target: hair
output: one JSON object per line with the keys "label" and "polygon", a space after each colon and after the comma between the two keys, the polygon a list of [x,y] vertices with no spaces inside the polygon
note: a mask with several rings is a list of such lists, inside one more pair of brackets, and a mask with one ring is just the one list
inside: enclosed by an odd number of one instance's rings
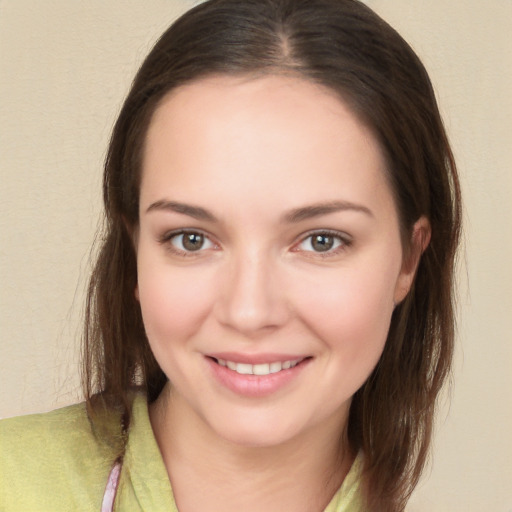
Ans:
{"label": "hair", "polygon": [[103,192],[105,219],[99,250],[88,291],[83,348],[83,375],[85,396],[91,412],[101,403],[124,412],[125,426],[129,420],[131,387],[143,386],[150,402],[156,399],[167,380],[154,357],[145,334],[140,307],[134,295],[137,280],[136,257],[131,233],[138,223],[139,193],[145,138],[152,116],[164,97],[175,88],[211,75],[258,76],[285,73],[320,84],[335,92],[373,132],[387,160],[387,173],[398,212],[405,254],[410,248],[413,224],[422,216],[428,217],[432,229],[430,243],[420,260],[412,290],[394,310],[385,349],[372,374],[352,398],[347,435],[352,450],[364,453],[363,494],[368,510],[402,511],[428,459],[437,396],[450,371],[454,339],[454,264],[460,229],[460,190],[454,161],[427,72],[412,49],[397,32],[362,3],[356,0],[209,0],[188,11],[163,34],[139,69],[113,130],[104,170]]}

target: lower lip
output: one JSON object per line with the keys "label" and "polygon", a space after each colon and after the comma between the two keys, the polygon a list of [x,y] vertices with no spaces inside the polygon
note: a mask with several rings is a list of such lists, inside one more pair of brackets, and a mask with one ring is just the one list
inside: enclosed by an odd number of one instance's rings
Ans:
{"label": "lower lip", "polygon": [[309,363],[311,359],[306,359],[302,361],[294,367],[280,371],[275,373],[262,376],[240,374],[235,371],[220,365],[214,360],[210,358],[206,359],[214,376],[219,383],[233,392],[239,395],[250,397],[264,397],[273,394],[288,385],[299,376],[302,371]]}

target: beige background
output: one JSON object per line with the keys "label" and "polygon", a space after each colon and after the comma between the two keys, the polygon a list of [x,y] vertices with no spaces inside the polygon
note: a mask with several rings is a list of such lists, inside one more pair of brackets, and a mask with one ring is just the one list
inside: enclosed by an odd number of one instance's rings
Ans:
{"label": "beige background", "polygon": [[[170,20],[195,2],[182,0],[120,1],[0,0],[0,311],[1,317],[0,360],[0,417],[50,409],[79,400],[77,346],[84,284],[89,270],[89,250],[99,215],[101,165],[112,124],[138,64]],[[459,341],[451,406],[445,406],[440,416],[433,463],[413,497],[409,511],[512,512],[512,270],[512,158],[510,153],[512,130],[512,0],[366,0],[413,44],[431,73],[458,160],[465,197],[465,253],[461,258],[461,276]]]}

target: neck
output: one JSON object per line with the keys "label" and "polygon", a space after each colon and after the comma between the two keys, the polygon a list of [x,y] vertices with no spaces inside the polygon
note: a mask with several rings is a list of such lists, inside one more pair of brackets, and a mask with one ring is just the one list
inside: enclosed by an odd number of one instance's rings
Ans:
{"label": "neck", "polygon": [[171,396],[168,385],[158,399],[150,408],[150,420],[171,481],[175,498],[180,512],[214,512],[221,510],[228,512],[282,511],[284,502],[287,510],[310,512],[323,511],[337,490],[349,470],[354,458],[343,435],[340,440],[340,432],[345,430],[348,413],[342,419],[336,418],[277,446],[252,447],[235,444],[217,436],[204,423],[179,397]]}

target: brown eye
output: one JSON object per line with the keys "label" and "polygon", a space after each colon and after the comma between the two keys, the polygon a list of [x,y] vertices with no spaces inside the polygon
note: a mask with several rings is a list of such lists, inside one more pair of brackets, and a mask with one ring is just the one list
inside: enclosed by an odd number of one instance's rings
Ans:
{"label": "brown eye", "polygon": [[168,239],[174,248],[184,253],[197,252],[201,250],[212,248],[215,245],[205,235],[200,232],[192,231],[185,231],[180,233],[177,233],[169,238]]}
{"label": "brown eye", "polygon": [[204,235],[197,233],[183,233],[183,247],[188,251],[194,251],[198,250],[202,248],[204,244]]}
{"label": "brown eye", "polygon": [[351,245],[351,242],[347,235],[341,233],[325,231],[318,231],[307,236],[296,246],[296,250],[313,253],[337,253],[337,249],[342,249]]}
{"label": "brown eye", "polygon": [[329,250],[333,248],[335,243],[335,240],[333,236],[326,234],[318,234],[311,237],[311,245],[314,250],[318,252],[324,252]]}

